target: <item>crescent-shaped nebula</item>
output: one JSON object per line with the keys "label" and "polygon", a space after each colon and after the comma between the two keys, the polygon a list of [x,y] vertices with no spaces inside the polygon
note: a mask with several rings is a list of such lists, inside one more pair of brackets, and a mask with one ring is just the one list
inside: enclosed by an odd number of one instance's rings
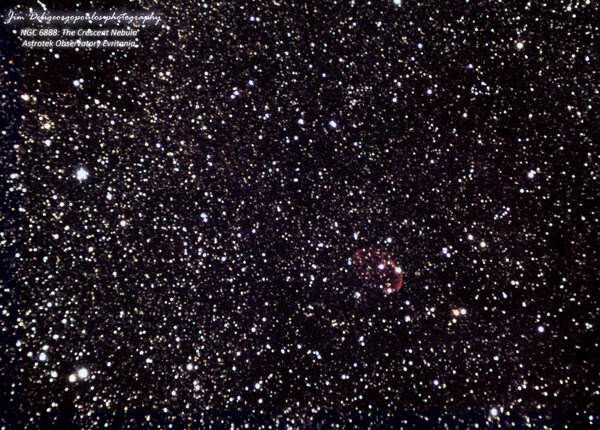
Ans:
{"label": "crescent-shaped nebula", "polygon": [[403,283],[403,273],[401,267],[395,263],[387,253],[377,248],[362,248],[356,250],[352,256],[351,261],[356,273],[365,284],[371,287],[378,288],[386,294],[391,294],[399,290]]}

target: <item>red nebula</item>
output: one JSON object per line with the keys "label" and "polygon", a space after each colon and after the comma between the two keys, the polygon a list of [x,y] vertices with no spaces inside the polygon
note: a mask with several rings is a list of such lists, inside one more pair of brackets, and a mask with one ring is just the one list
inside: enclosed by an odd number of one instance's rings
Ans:
{"label": "red nebula", "polygon": [[351,262],[360,278],[366,283],[381,289],[386,294],[390,294],[399,290],[402,285],[402,269],[394,263],[394,262],[384,251],[374,248],[357,249],[352,257]]}

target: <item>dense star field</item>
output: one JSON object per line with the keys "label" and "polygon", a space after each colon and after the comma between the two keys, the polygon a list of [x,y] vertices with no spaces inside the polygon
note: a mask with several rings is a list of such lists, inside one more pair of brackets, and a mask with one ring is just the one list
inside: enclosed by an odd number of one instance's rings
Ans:
{"label": "dense star field", "polygon": [[[12,108],[21,124],[4,148],[3,264],[9,267],[3,279],[3,403],[12,409],[7,426],[69,425],[159,426],[169,422],[176,428],[195,424],[310,427],[325,425],[406,426],[412,423],[443,426],[490,425],[537,428],[559,424],[600,427],[599,161],[597,148],[599,64],[597,2],[416,2],[412,1],[208,2],[155,1],[103,2],[90,0],[71,5],[71,10],[111,10],[115,7],[163,13],[164,26],[140,28],[138,49],[22,49],[15,61],[2,60],[2,71],[13,91],[3,98],[3,117]],[[30,7],[66,10],[63,1],[30,2]]]}

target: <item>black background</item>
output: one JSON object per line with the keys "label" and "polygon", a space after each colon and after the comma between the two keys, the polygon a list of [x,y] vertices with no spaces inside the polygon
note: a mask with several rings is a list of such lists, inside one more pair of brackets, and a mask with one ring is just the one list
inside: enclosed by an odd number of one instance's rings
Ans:
{"label": "black background", "polygon": [[[399,426],[406,420],[435,425],[423,415],[398,415],[402,411],[430,412],[456,427],[489,420],[508,426],[526,426],[523,415],[559,423],[566,411],[574,424],[597,426],[598,393],[598,156],[594,140],[598,125],[598,31],[591,18],[599,12],[594,4],[546,5],[507,1],[499,3],[385,2],[211,2],[207,5],[141,1],[129,4],[94,2],[76,4],[71,10],[110,10],[110,5],[163,13],[169,27],[140,29],[140,48],[114,50],[20,49],[20,93],[31,97],[21,103],[20,142],[9,168],[7,210],[20,218],[5,229],[19,255],[7,253],[6,297],[14,310],[3,327],[13,382],[4,395],[28,411],[78,415],[83,422],[88,411],[118,427],[131,425],[119,413],[166,413],[211,411],[207,422],[219,425],[257,414],[268,421],[299,414],[292,426],[315,426],[345,416],[382,426]],[[404,284],[399,292],[387,296],[355,273],[348,259],[361,248],[380,248],[404,269]],[[71,384],[67,377],[84,366],[91,376]],[[78,182],[74,173],[82,166],[89,171],[89,179]],[[49,9],[67,9],[63,2],[45,2]],[[467,314],[456,318],[451,311],[463,308]],[[47,362],[37,359],[46,344]]]}

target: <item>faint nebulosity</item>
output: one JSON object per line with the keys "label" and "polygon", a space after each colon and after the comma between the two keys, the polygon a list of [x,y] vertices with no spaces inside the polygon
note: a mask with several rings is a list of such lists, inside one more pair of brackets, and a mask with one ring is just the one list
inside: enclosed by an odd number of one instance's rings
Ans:
{"label": "faint nebulosity", "polygon": [[[18,219],[2,232],[3,247],[12,242],[17,253],[3,258],[14,270],[13,282],[5,279],[2,334],[6,338],[3,395],[13,405],[13,423],[30,428],[62,422],[89,428],[106,424],[126,428],[196,425],[311,428],[321,425],[396,427],[423,425],[529,427],[564,425],[600,427],[600,356],[598,104],[599,58],[598,4],[593,1],[532,2],[346,1],[183,2],[178,0],[113,2],[88,0],[66,6],[63,1],[23,2],[52,10],[143,10],[164,13],[164,27],[141,29],[139,49],[22,49],[17,63],[2,59],[3,75],[19,73],[20,84],[10,100],[20,103],[18,139],[4,145],[15,156],[6,168],[5,194]],[[29,418],[16,417],[19,407]]]}

